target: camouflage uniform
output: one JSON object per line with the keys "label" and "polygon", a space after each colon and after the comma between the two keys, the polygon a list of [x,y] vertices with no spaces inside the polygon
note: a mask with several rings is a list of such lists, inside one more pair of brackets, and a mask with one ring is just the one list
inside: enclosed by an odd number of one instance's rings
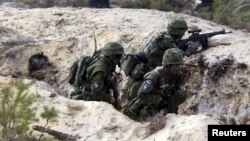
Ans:
{"label": "camouflage uniform", "polygon": [[101,52],[102,55],[98,57],[87,67],[86,72],[86,80],[85,85],[83,88],[81,95],[76,98],[79,99],[88,100],[103,101],[111,103],[112,103],[112,97],[110,93],[111,89],[113,89],[111,80],[113,76],[113,72],[115,71],[116,65],[118,65],[123,54],[124,54],[124,50],[123,48],[119,43],[115,42],[108,42],[104,47]]}
{"label": "camouflage uniform", "polygon": [[121,67],[122,69],[129,78],[128,87],[129,88],[127,92],[126,99],[127,102],[131,100],[136,97],[137,97],[137,93],[140,86],[141,86],[144,74],[149,71],[147,65],[146,65],[148,61],[147,58],[144,53],[140,53],[136,54],[126,54],[121,60]]}
{"label": "camouflage uniform", "polygon": [[148,72],[144,77],[143,83],[139,89],[138,93],[138,97],[131,100],[127,107],[123,109],[123,113],[133,119],[144,118],[149,116],[153,116],[153,115],[163,109],[167,113],[177,113],[177,106],[185,100],[185,95],[184,91],[180,89],[180,86],[184,76],[181,70],[180,71],[180,66],[183,62],[183,56],[180,50],[175,48],[167,50],[164,54],[164,59],[162,63],[163,67],[158,67],[152,71]]}
{"label": "camouflage uniform", "polygon": [[[173,48],[178,48],[178,46],[176,44],[176,40],[178,40],[182,38],[187,30],[188,29],[186,21],[182,18],[174,18],[176,19],[171,20],[167,27],[167,31],[161,32],[156,36],[152,38],[149,42],[142,50],[145,53],[149,60],[148,65],[154,68],[161,65],[164,52],[168,49]],[[184,52],[183,50],[183,55],[188,56],[192,55],[196,50],[197,48],[196,44],[194,44],[190,42],[187,46],[188,46],[186,50]]]}
{"label": "camouflage uniform", "polygon": [[[187,24],[183,18],[176,18],[172,20],[171,20],[167,27],[167,31],[161,32],[156,36],[152,38],[149,42],[142,50],[141,54],[145,55],[145,57],[148,61],[147,62],[137,61],[137,64],[133,66],[134,70],[134,72],[141,72],[138,74],[144,73],[144,74],[150,71],[159,66],[161,66],[163,55],[166,50],[172,48],[178,48],[176,44],[176,40],[181,39],[187,30],[188,29]],[[141,86],[143,79],[143,75],[138,75],[137,73],[131,74],[133,73],[126,73],[129,77],[129,83],[127,97],[127,101],[124,107],[125,108],[130,100],[137,96],[139,87]],[[196,51],[198,44],[195,44],[190,42],[186,50],[182,51],[183,55],[188,56],[192,55]]]}

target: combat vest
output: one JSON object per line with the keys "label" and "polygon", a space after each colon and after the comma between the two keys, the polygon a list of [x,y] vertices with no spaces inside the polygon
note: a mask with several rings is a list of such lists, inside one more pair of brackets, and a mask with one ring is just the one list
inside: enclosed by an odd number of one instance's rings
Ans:
{"label": "combat vest", "polygon": [[167,49],[176,47],[177,49],[177,46],[174,40],[168,32],[160,32],[158,35],[153,37],[146,45],[142,50],[142,52],[144,52],[148,59],[149,60],[148,65],[153,67],[154,68],[158,67],[156,66],[161,66],[164,53]]}
{"label": "combat vest", "polygon": [[124,55],[122,59],[121,60],[121,68],[125,73],[126,75],[131,77],[135,79],[142,79],[144,75],[148,70],[146,64],[148,61],[147,57],[143,53],[139,53],[137,54],[128,54]]}

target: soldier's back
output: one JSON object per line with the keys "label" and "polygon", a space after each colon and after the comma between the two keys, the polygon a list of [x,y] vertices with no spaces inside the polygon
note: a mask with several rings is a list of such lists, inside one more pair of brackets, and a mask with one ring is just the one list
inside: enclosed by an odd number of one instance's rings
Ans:
{"label": "soldier's back", "polygon": [[103,56],[100,56],[94,60],[87,69],[87,73],[86,71],[87,76],[87,80],[91,80],[92,77],[97,73],[103,73],[104,75],[105,76],[109,74],[114,68],[113,64],[112,66],[111,64],[107,59],[107,58]]}
{"label": "soldier's back", "polygon": [[170,48],[176,47],[173,39],[168,32],[160,32],[150,40],[142,50],[144,52],[148,59],[149,60],[148,65],[153,66],[154,68],[158,66],[161,66],[163,55],[166,50]]}

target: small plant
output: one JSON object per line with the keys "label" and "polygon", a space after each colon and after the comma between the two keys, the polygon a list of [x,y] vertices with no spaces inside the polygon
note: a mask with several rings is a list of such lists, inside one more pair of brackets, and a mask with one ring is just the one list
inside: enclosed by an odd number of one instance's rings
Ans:
{"label": "small plant", "polygon": [[41,140],[43,135],[44,131],[50,122],[55,122],[57,117],[58,117],[58,111],[53,107],[49,107],[45,106],[44,109],[43,113],[41,113],[41,117],[46,120],[46,124],[45,124],[43,129],[44,129],[41,133],[40,138],[39,136],[39,141]]}
{"label": "small plant", "polygon": [[4,141],[4,140],[0,135],[0,141]]}
{"label": "small plant", "polygon": [[35,109],[30,107],[35,101],[37,97],[33,94],[28,94],[27,89],[35,82],[31,81],[30,83],[24,83],[22,78],[15,83],[14,87],[12,86],[7,87],[2,90],[0,94],[0,137],[2,137],[4,141],[5,140],[9,141],[10,140],[20,140],[18,141],[25,140],[25,139],[28,129],[29,131],[29,126],[32,122],[36,121],[35,114]]}

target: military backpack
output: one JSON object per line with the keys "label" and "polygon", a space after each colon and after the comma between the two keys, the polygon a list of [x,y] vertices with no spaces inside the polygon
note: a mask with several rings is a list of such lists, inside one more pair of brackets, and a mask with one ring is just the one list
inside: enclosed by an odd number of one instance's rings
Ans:
{"label": "military backpack", "polygon": [[148,61],[146,55],[142,52],[137,53],[139,54],[128,54],[124,55],[122,59],[121,60],[121,67],[123,71],[124,71],[126,75],[131,75],[137,79],[142,78],[145,73],[146,69],[146,65],[147,61]]}
{"label": "military backpack", "polygon": [[78,60],[74,62],[70,69],[69,79],[69,83],[75,87],[78,88],[84,84],[85,81],[86,83],[86,70],[89,65],[95,60],[95,58],[90,56],[84,56],[82,57]]}

